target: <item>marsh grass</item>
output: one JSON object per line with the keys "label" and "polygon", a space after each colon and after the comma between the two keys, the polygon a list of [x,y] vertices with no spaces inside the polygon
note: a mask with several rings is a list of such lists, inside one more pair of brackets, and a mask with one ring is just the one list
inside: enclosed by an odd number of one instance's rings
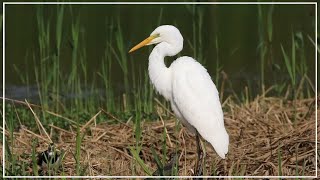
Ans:
{"label": "marsh grass", "polygon": [[[44,6],[38,6],[37,8],[37,12],[36,16],[37,20],[38,35],[39,53],[37,57],[39,57],[40,61],[40,65],[35,65],[35,72],[34,70],[36,81],[38,88],[39,97],[41,106],[45,108],[49,108],[49,104],[48,92],[52,92],[52,90],[48,88],[51,87],[50,84],[52,80],[52,73],[53,71],[48,72],[47,67],[49,62],[50,62],[51,57],[50,48],[50,21],[45,20],[44,17]],[[45,122],[47,123],[45,114],[43,113],[42,115]],[[35,60],[36,55],[34,53],[33,57],[35,62]]]}
{"label": "marsh grass", "polygon": [[54,88],[53,92],[55,92],[55,109],[58,110],[61,103],[60,98],[60,79],[61,81],[60,72],[60,57],[61,51],[62,33],[63,25],[64,9],[64,5],[61,5],[57,7],[57,11],[56,30],[56,45],[55,50],[56,48],[55,56],[53,56],[53,72],[54,70],[53,80]]}
{"label": "marsh grass", "polygon": [[[102,107],[113,113],[123,114],[124,117],[129,116],[133,117],[137,111],[143,116],[154,117],[155,107],[154,98],[158,99],[166,108],[170,109],[170,105],[160,96],[155,93],[149,80],[147,71],[141,67],[137,68],[127,52],[129,48],[124,36],[124,30],[119,19],[106,18],[106,28],[115,27],[117,31],[108,30],[106,36],[104,54],[101,58],[101,64],[91,76],[90,74],[86,43],[89,37],[81,23],[81,17],[79,13],[73,10],[72,6],[65,7],[64,5],[55,6],[55,16],[46,16],[45,12],[48,7],[40,5],[36,7],[36,14],[38,37],[38,52],[28,52],[26,58],[32,56],[34,67],[34,75],[38,89],[40,104],[45,109],[49,108],[54,112],[67,114],[72,117],[76,111],[88,114],[93,114],[97,108]],[[307,67],[305,50],[306,46],[305,35],[300,32],[293,32],[291,58],[288,54],[289,50],[281,46],[283,57],[285,63],[283,67],[279,64],[275,64],[279,71],[289,75],[290,81],[290,87],[286,78],[275,80],[266,86],[276,86],[271,90],[279,97],[288,95],[292,97],[299,95],[299,98],[312,97],[315,91],[309,76],[310,72]],[[273,53],[275,46],[273,40],[273,22],[274,6],[257,5],[257,9],[259,32],[259,41],[257,47],[259,53],[260,67],[260,82],[261,95],[265,90],[265,72],[270,68],[268,62],[273,60]],[[250,101],[257,94],[255,83],[248,80],[241,90],[234,90],[232,79],[226,79],[227,74],[223,70],[220,43],[221,39],[215,34],[214,46],[216,53],[216,61],[213,79],[221,94],[227,94],[222,98],[232,95],[237,98],[239,103]],[[185,7],[192,17],[192,38],[186,40],[186,46],[190,47],[195,58],[206,67],[203,48],[205,42],[203,38],[205,9],[201,6],[195,5],[186,5]],[[113,66],[119,66],[121,70],[118,74],[123,80],[124,91],[115,86]],[[30,77],[14,66],[15,71],[20,75],[21,82],[30,86]],[[71,68],[63,72],[64,64],[61,58],[71,56]],[[163,9],[160,9],[157,24],[161,24],[163,17]],[[49,124],[47,113],[42,113],[44,124]],[[70,23],[66,21],[66,14],[71,14]],[[308,36],[312,44],[312,38]],[[270,76],[275,76],[276,72]],[[221,76],[222,71],[225,75]],[[70,46],[71,48],[64,48]]]}
{"label": "marsh grass", "polygon": [[74,158],[76,163],[76,175],[81,176],[82,174],[83,176],[85,171],[86,170],[82,169],[82,166],[80,162],[81,158],[81,144],[83,140],[84,136],[84,134],[82,134],[80,130],[80,126],[79,122],[77,122],[76,137],[76,145]]}
{"label": "marsh grass", "polygon": [[186,8],[189,13],[191,14],[192,18],[192,42],[190,42],[190,40],[187,41],[193,52],[193,57],[202,64],[206,64],[206,60],[203,56],[203,35],[202,37],[203,32],[203,28],[204,12],[203,7],[202,7],[198,5],[185,5]]}
{"label": "marsh grass", "polygon": [[[103,83],[102,84],[104,85],[105,93],[104,97],[105,99],[107,109],[109,112],[113,112],[116,110],[115,99],[114,91],[112,85],[111,81],[112,77],[112,62],[114,61],[109,60],[113,57],[111,56],[112,52],[110,44],[109,46],[109,41],[112,41],[113,35],[112,31],[109,31],[108,35],[107,33],[107,39],[105,40],[106,44],[105,46],[104,57],[102,58],[101,65],[101,71],[96,73],[101,77]],[[110,26],[113,27],[114,25],[112,18],[109,22],[110,22]]]}
{"label": "marsh grass", "polygon": [[296,55],[295,40],[292,32],[292,38],[291,51],[291,55],[290,59],[289,57],[285,51],[282,45],[281,44],[281,48],[283,55],[286,67],[290,77],[292,87],[293,91],[296,87],[296,79],[297,75],[296,66]]}
{"label": "marsh grass", "polygon": [[[293,101],[285,101],[280,98],[266,97],[266,95],[257,97],[249,103],[240,105],[230,99],[224,103],[226,127],[229,133],[231,143],[228,158],[222,162],[209,145],[205,144],[207,155],[204,175],[266,175],[283,175],[287,176],[302,175],[312,176],[315,171],[314,160],[315,156],[314,151],[315,129],[313,120],[316,116],[313,110],[314,99],[304,99]],[[128,124],[123,123],[111,124],[107,121],[99,124],[94,123],[99,113],[86,122],[73,125],[67,128],[56,127],[54,132],[60,134],[56,147],[65,154],[60,167],[54,173],[58,175],[89,175],[107,175],[152,175],[157,169],[162,168],[170,159],[169,154],[174,154],[178,152],[177,167],[168,174],[175,175],[192,175],[192,171],[196,157],[195,137],[184,128],[177,128],[176,121],[173,117],[164,120],[165,124],[161,121],[146,121],[140,122],[140,130],[136,126],[137,122],[132,121]],[[47,138],[44,134],[30,131],[25,126],[18,131],[12,130],[11,136],[9,127],[5,134],[7,135],[6,166],[7,172],[16,175],[35,175],[38,171],[37,166],[31,165],[35,162],[36,154],[47,148]],[[293,103],[299,110],[297,118],[297,126],[290,122],[295,118],[295,112],[293,108]],[[33,142],[31,149],[24,142]],[[170,147],[170,141],[175,143]],[[254,136],[256,141],[251,141]],[[245,117],[249,119],[244,121]]]}
{"label": "marsh grass", "polygon": [[32,142],[32,151],[31,155],[32,161],[32,167],[33,175],[34,173],[36,177],[37,176],[39,175],[38,172],[37,158],[36,154],[37,156],[36,147],[36,142],[34,139]]}
{"label": "marsh grass", "polygon": [[[104,55],[94,77],[90,80],[86,42],[90,35],[84,32],[80,14],[74,14],[72,7],[56,6],[56,17],[48,17],[44,15],[46,6],[40,5],[36,9],[38,51],[28,53],[26,57],[31,56],[34,64],[34,74],[39,95],[39,105],[33,105],[44,127],[51,130],[58,148],[65,150],[65,157],[59,169],[53,172],[58,175],[151,175],[158,169],[160,173],[168,173],[160,170],[170,161],[169,154],[179,154],[178,162],[169,174],[174,175],[191,175],[195,158],[195,146],[194,137],[188,133],[174,119],[168,102],[154,92],[145,69],[133,66],[134,61],[127,54],[127,46],[120,20],[106,19],[106,24],[117,28],[117,32],[108,31],[105,41]],[[267,172],[276,175],[313,175],[312,159],[314,156],[311,151],[315,144],[309,142],[314,140],[314,131],[312,121],[314,117],[312,106],[315,88],[309,77],[310,71],[306,65],[307,56],[305,50],[307,42],[314,45],[314,39],[299,32],[292,31],[291,44],[290,49],[281,45],[281,50],[284,66],[276,65],[278,70],[289,76],[274,83],[270,86],[266,86],[265,72],[269,67],[267,61],[272,61],[275,46],[273,42],[273,20],[274,6],[263,8],[259,4],[258,9],[259,42],[257,46],[260,64],[260,82],[261,96],[255,94],[253,83],[248,80],[240,91],[235,89],[232,81],[223,70],[222,60],[219,53],[221,39],[216,35],[215,42],[216,56],[215,81],[220,92],[224,110],[227,129],[230,130],[231,144],[230,158],[223,165],[209,146],[209,157],[206,161],[205,175],[262,175]],[[43,132],[38,127],[32,115],[23,102],[6,101],[6,126],[3,131],[7,140],[5,146],[6,170],[8,175],[37,175],[39,170],[35,163],[37,154],[46,148],[47,142]],[[187,40],[195,58],[205,65],[206,61],[202,47],[204,43],[203,34],[204,9],[195,5],[187,5],[186,7],[192,16],[192,38]],[[115,86],[113,70],[114,65],[120,65],[123,81],[124,91],[119,91]],[[62,61],[63,53],[70,53],[72,67],[64,74]],[[23,84],[30,85],[30,77],[13,65]],[[285,145],[277,145],[278,138],[290,145],[297,147],[289,152],[296,152],[294,159],[286,149]],[[98,109],[102,109],[106,114],[91,118]],[[65,17],[69,10],[71,14],[71,23],[65,23]],[[163,9],[161,9],[157,23],[162,24]],[[69,94],[73,94],[77,97],[70,100],[64,97]],[[267,98],[268,93],[275,94],[280,98]],[[98,93],[99,83],[102,84],[103,93]],[[69,42],[71,47],[70,51],[63,49]],[[255,162],[265,163],[263,167],[255,166]],[[90,96],[82,99],[88,89]],[[24,142],[32,142],[31,148]],[[248,151],[244,152],[242,147],[248,147]],[[298,136],[303,142],[295,141]],[[93,120],[87,125],[88,119]],[[253,137],[258,141],[252,142]]]}
{"label": "marsh grass", "polygon": [[260,5],[257,5],[258,14],[257,18],[258,26],[258,32],[259,40],[258,49],[260,60],[260,83],[261,93],[264,93],[265,89],[265,78],[266,66],[267,60],[269,64],[271,64],[273,60],[273,23],[274,5],[267,6],[259,4]]}
{"label": "marsh grass", "polygon": [[[116,59],[121,68],[123,75],[123,79],[125,90],[125,96],[130,94],[129,82],[128,65],[127,53],[127,49],[124,44],[123,34],[120,23],[120,21],[118,18],[117,25],[118,30],[115,35],[116,45],[117,49],[116,50],[109,44]],[[129,99],[127,99],[123,101],[123,109],[124,111],[128,111],[129,110],[131,105],[130,101],[126,101]]]}
{"label": "marsh grass", "polygon": [[220,80],[219,82],[220,78],[220,74],[223,67],[224,66],[220,65],[219,47],[219,39],[217,35],[216,36],[215,41],[216,57],[215,61],[216,61],[215,77],[215,84],[217,85],[217,89],[221,89],[219,88],[220,82],[219,84]]}

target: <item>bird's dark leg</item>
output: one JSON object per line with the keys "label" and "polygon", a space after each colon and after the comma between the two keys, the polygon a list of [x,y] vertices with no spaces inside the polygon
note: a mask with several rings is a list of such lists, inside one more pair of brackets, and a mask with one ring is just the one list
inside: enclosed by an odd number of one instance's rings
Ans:
{"label": "bird's dark leg", "polygon": [[202,162],[201,164],[202,160],[202,152],[203,152],[200,146],[200,137],[198,131],[196,131],[196,136],[197,152],[197,158],[196,165],[194,170],[194,174],[197,176],[201,176],[202,174]]}

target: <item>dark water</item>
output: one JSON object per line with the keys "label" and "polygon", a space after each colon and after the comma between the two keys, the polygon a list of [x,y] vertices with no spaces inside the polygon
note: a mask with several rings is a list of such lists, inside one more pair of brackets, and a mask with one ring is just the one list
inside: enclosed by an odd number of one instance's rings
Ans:
{"label": "dark water", "polygon": [[[119,19],[125,45],[128,50],[134,45],[145,38],[160,24],[172,24],[179,28],[184,38],[184,50],[179,54],[195,57],[194,51],[189,44],[199,40],[198,36],[193,38],[193,23],[197,29],[199,25],[199,14],[192,15],[191,7],[184,5],[74,5],[66,7],[63,25],[63,35],[61,55],[61,72],[67,75],[71,68],[71,55],[72,51],[69,44],[71,37],[70,31],[72,20],[79,16],[88,61],[89,79],[94,79],[100,66],[106,45],[107,34],[119,31],[116,24]],[[215,80],[216,68],[216,60],[218,56],[223,71],[227,74],[233,85],[234,90],[241,91],[249,81],[256,89],[260,79],[259,30],[258,10],[257,5],[197,5],[195,8],[197,12],[203,13],[202,30],[199,35],[202,40],[201,52],[205,66]],[[5,64],[6,72],[6,85],[10,90],[6,92],[11,97],[17,97],[22,98],[26,92],[30,91],[36,96],[34,65],[39,54],[38,35],[36,16],[37,5],[7,5],[5,17],[6,23],[6,38],[5,42],[6,54]],[[296,33],[301,32],[304,38],[306,61],[308,68],[308,75],[314,82],[315,66],[315,49],[308,36],[314,39],[315,29],[314,18],[314,5],[275,5],[273,16],[272,58],[266,60],[265,76],[266,86],[271,86],[275,78],[284,78],[289,80],[289,76],[286,71],[280,45],[290,53],[292,32]],[[147,71],[147,61],[150,49],[144,48],[128,56],[128,60],[135,62],[129,64],[142,71]],[[52,5],[45,5],[45,19],[51,24],[52,38],[52,46],[54,47],[55,34],[56,6]],[[112,63],[114,87],[120,90],[123,86],[122,82],[123,74],[118,63],[114,59]],[[269,5],[262,5],[264,24],[266,24]],[[28,85],[21,82],[21,76],[25,76],[26,72],[30,80]],[[272,68],[275,65],[281,67],[279,71],[275,72]],[[217,54],[216,41],[218,41],[219,49]],[[14,65],[19,69],[19,73],[15,72]],[[168,64],[172,61],[169,57]],[[263,38],[267,39],[267,33]],[[271,73],[280,73],[271,75]]]}

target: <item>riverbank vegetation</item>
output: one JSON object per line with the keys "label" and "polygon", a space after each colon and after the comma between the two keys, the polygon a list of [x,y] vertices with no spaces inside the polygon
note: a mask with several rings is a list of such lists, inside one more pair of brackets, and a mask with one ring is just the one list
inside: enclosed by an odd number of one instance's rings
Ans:
{"label": "riverbank vegetation", "polygon": [[[104,47],[104,54],[92,72],[86,44],[91,35],[85,32],[85,25],[81,23],[81,15],[76,13],[73,6],[59,5],[52,6],[38,5],[34,7],[37,32],[37,50],[26,53],[25,64],[32,64],[33,68],[22,69],[6,62],[6,68],[13,68],[19,76],[20,82],[26,86],[35,86],[37,90],[38,100],[34,102],[28,99],[5,99],[5,113],[1,110],[1,116],[5,117],[6,126],[0,129],[6,139],[5,148],[5,164],[6,175],[79,175],[106,175],[110,176],[131,175],[151,175],[158,169],[157,173],[173,175],[193,175],[193,169],[196,157],[195,138],[175,118],[168,103],[161,96],[157,95],[149,81],[146,62],[140,67],[134,66],[136,60],[127,53],[130,47],[124,35],[126,31],[119,19],[106,17],[106,25],[117,30],[107,32]],[[235,87],[240,82],[230,77],[223,64],[224,57],[220,56],[222,38],[216,33],[212,50],[216,54],[214,66],[207,66],[209,59],[202,48],[206,42],[204,18],[204,9],[196,5],[185,5],[185,10],[193,17],[190,21],[192,30],[192,37],[185,38],[185,47],[191,51],[188,55],[193,57],[206,66],[219,91],[224,113],[226,128],[230,136],[230,150],[226,160],[219,159],[211,147],[206,144],[207,154],[203,175],[264,176],[262,175],[309,176],[315,175],[315,116],[317,103],[314,67],[310,67],[307,62],[315,60],[315,53],[319,53],[319,49],[315,49],[315,43],[314,34],[310,34],[294,29],[289,32],[290,38],[279,44],[272,42],[276,33],[273,25],[275,5],[264,6],[256,5],[259,42],[256,42],[256,53],[259,66],[256,81],[247,80]],[[61,157],[57,165],[45,168],[37,165],[38,153],[45,151],[52,142]],[[163,9],[160,8],[155,26],[163,23]],[[163,166],[171,161],[170,172],[160,172]],[[68,26],[64,26],[65,16],[70,16]],[[120,72],[114,72],[113,66],[120,66]],[[54,14],[48,17],[46,13],[49,8]],[[63,64],[68,59],[70,65],[67,69]],[[315,50],[310,54],[310,47]]]}

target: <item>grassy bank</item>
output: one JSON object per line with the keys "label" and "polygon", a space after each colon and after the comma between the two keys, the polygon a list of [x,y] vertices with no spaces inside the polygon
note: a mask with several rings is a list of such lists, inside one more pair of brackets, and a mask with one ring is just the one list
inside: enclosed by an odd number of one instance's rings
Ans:
{"label": "grassy bank", "polygon": [[[6,170],[8,175],[37,175],[40,171],[33,163],[37,154],[47,149],[49,143],[53,140],[62,157],[59,167],[41,171],[41,175],[128,175],[151,175],[157,168],[159,164],[165,164],[175,155],[177,160],[174,173],[168,173],[172,175],[191,175],[196,158],[195,137],[179,124],[173,116],[163,117],[160,110],[167,111],[159,105],[159,120],[151,122],[147,119],[141,117],[141,126],[138,133],[133,118],[123,120],[103,110],[99,111],[85,122],[78,124],[74,121],[62,116],[59,120],[71,125],[60,127],[54,123],[43,129],[35,116],[33,120],[37,125],[36,129],[22,125],[11,131],[10,126],[6,132]],[[315,109],[314,98],[289,101],[278,98],[258,96],[252,101],[239,105],[231,99],[226,100],[223,104],[226,128],[230,136],[230,149],[226,160],[221,160],[215,153],[210,145],[206,143],[207,157],[204,167],[204,175],[260,175],[311,176],[315,174]],[[105,120],[99,122],[101,118]]]}

